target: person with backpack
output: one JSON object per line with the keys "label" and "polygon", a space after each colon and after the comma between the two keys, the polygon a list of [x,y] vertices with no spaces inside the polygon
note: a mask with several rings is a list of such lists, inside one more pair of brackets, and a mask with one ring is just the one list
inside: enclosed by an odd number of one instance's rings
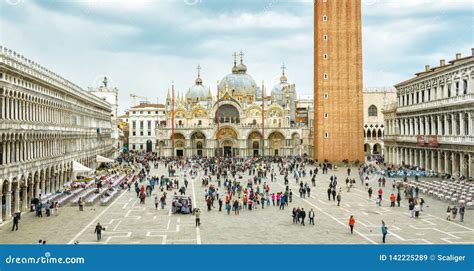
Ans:
{"label": "person with backpack", "polygon": [[388,233],[388,228],[385,224],[383,220],[382,221],[381,229],[382,233],[382,242],[385,243],[386,241],[386,236]]}
{"label": "person with backpack", "polygon": [[96,233],[97,239],[97,241],[100,241],[101,239],[101,234],[102,230],[105,230],[104,226],[103,228],[102,225],[100,223],[96,223],[98,224],[96,225],[94,233]]}

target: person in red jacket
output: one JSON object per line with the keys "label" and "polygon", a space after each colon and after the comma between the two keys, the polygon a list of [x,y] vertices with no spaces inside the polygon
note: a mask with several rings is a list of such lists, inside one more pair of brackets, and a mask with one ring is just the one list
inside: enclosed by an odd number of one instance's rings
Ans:
{"label": "person in red jacket", "polygon": [[352,234],[353,234],[353,230],[355,223],[355,219],[351,214],[349,221],[349,225],[351,233]]}
{"label": "person in red jacket", "polygon": [[395,195],[393,193],[390,195],[390,199],[391,205],[389,206],[394,207],[395,207],[395,203],[396,199]]}

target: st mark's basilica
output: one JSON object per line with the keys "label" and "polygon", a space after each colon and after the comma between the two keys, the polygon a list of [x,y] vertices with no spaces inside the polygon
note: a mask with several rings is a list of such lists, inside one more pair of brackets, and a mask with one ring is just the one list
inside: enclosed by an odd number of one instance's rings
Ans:
{"label": "st mark's basilica", "polygon": [[174,96],[174,89],[168,93],[165,106],[166,120],[156,129],[157,141],[157,152],[163,156],[224,156],[245,157],[267,155],[299,155],[308,154],[309,147],[303,145],[303,137],[310,133],[309,128],[310,118],[298,119],[297,109],[298,102],[294,84],[289,83],[283,64],[279,82],[272,89],[268,97],[265,85],[259,86],[248,72],[243,60],[243,53],[240,53],[240,63],[237,63],[237,56],[234,52],[234,64],[230,73],[220,80],[217,87],[217,95],[212,95],[210,88],[206,86],[198,68],[198,74],[194,84],[187,91],[185,95]]}

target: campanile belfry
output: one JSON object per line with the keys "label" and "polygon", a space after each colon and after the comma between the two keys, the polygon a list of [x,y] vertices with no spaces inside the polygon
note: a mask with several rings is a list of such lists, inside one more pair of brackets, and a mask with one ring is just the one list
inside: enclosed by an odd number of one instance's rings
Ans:
{"label": "campanile belfry", "polygon": [[314,9],[314,114],[314,158],[318,160],[341,161],[346,159],[351,161],[364,160],[363,135],[362,57],[361,0],[315,0]]}

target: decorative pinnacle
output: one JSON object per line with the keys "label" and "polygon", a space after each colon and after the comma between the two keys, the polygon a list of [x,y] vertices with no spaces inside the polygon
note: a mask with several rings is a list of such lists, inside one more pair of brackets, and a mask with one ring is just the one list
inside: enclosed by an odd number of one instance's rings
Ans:
{"label": "decorative pinnacle", "polygon": [[243,58],[244,54],[242,50],[242,48],[239,55],[240,57],[240,62],[243,63]]}

